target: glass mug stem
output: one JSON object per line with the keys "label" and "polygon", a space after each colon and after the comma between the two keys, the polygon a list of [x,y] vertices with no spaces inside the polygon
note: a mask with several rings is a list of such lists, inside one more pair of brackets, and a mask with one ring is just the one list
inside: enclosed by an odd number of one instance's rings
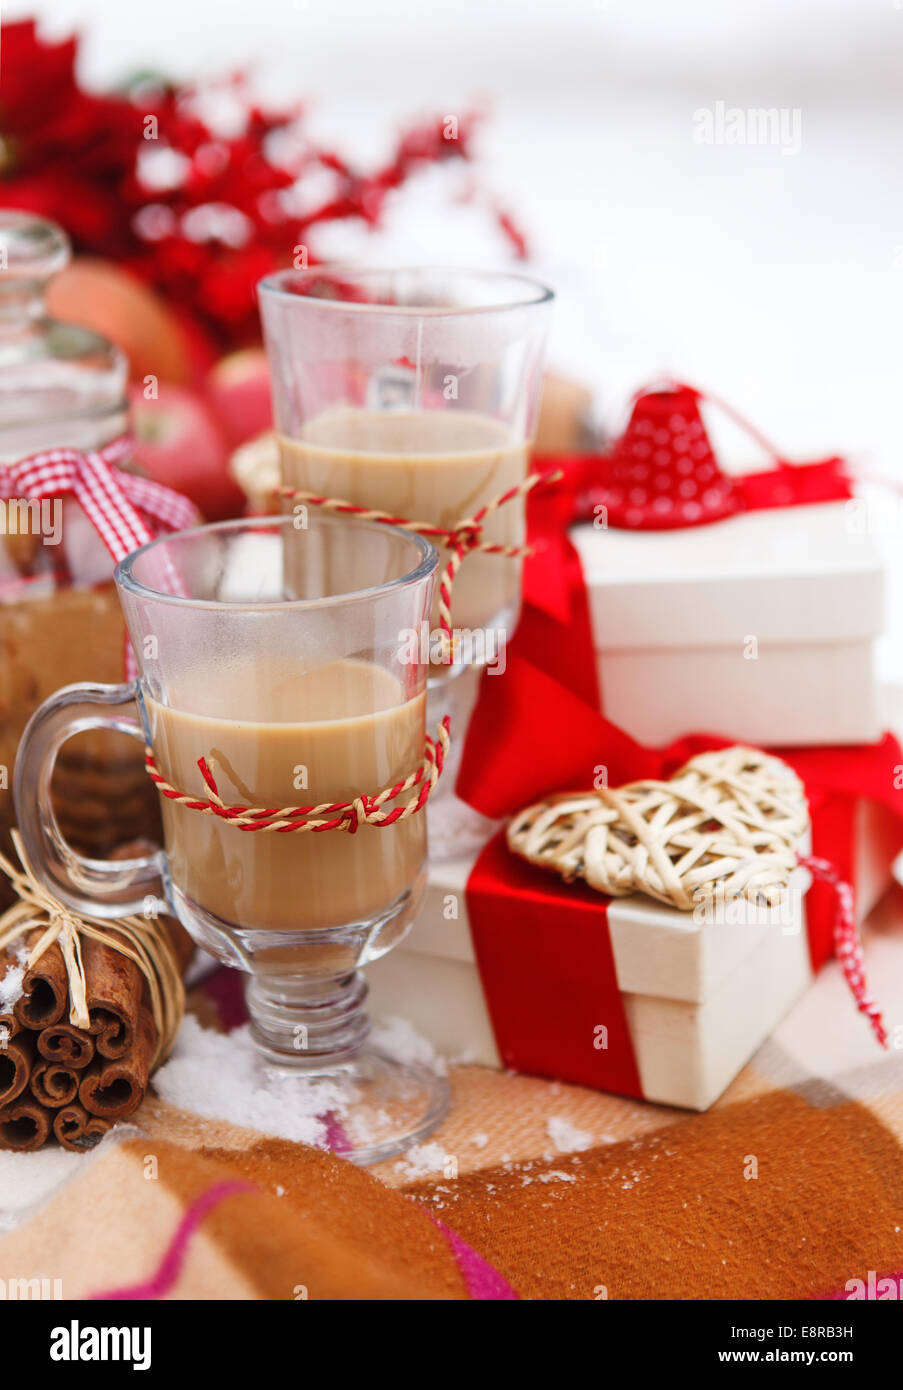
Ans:
{"label": "glass mug stem", "polygon": [[76,911],[102,917],[153,914],[163,905],[163,856],[160,850],[135,858],[112,861],[92,859],[79,854],[64,840],[53,808],[51,790],[54,767],[62,745],[77,734],[91,730],[104,730],[128,735],[144,746],[145,734],[139,719],[112,711],[135,705],[137,691],[134,682],[115,685],[80,683],[62,688],[35,710],[20,740],[14,779],[14,799],[17,822],[27,856],[38,875],[64,904]]}
{"label": "glass mug stem", "polygon": [[361,971],[339,977],[285,982],[257,973],[249,979],[246,989],[247,1002],[252,1021],[251,1030],[256,1043],[272,1061],[300,1066],[314,1073],[340,1065],[359,1054],[370,1032],[370,1019],[363,1006],[369,990]]}

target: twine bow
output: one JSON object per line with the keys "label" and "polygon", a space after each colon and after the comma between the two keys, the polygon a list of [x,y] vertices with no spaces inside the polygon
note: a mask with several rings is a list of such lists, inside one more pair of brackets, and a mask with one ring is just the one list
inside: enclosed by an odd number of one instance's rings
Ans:
{"label": "twine bow", "polygon": [[19,832],[14,829],[11,833],[21,869],[0,853],[0,869],[9,879],[19,899],[0,918],[0,952],[33,929],[45,928],[25,959],[26,970],[30,970],[54,943],[59,945],[65,963],[70,1000],[69,1023],[88,1031],[91,1024],[81,946],[82,939],[95,940],[133,961],[146,981],[149,1002],[158,1037],[151,1067],[155,1067],[170,1051],[184,1012],[185,994],[180,972],[165,932],[153,923],[138,916],[115,918],[112,932],[109,921],[87,914],[75,914],[37,879],[26,856]]}
{"label": "twine bow", "polygon": [[562,470],[550,470],[543,473],[531,474],[523,481],[493,498],[471,516],[461,520],[450,527],[415,521],[377,509],[368,508],[300,489],[281,487],[275,490],[277,496],[315,506],[337,515],[348,515],[393,526],[422,536],[445,547],[450,553],[439,584],[439,615],[444,654],[453,649],[453,633],[451,617],[451,603],[454,581],[466,555],[476,552],[513,558],[524,558],[534,553],[530,545],[509,545],[484,541],[482,537],[486,520],[494,512],[516,499],[525,496],[538,486],[558,482],[563,476]]}

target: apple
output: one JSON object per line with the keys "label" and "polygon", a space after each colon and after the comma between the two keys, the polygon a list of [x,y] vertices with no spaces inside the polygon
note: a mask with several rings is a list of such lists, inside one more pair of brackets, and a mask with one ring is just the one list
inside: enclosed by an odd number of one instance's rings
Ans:
{"label": "apple", "polygon": [[206,393],[220,425],[232,445],[237,446],[254,438],[272,427],[272,406],[266,354],[262,348],[250,347],[232,353],[222,358],[211,370],[206,380]]}
{"label": "apple", "polygon": [[131,421],[136,443],[136,460],[151,478],[184,494],[194,502],[207,520],[218,520],[241,515],[246,505],[246,496],[228,473],[229,446],[206,400],[195,390],[161,381],[149,398],[145,388],[134,386],[130,388]]}
{"label": "apple", "polygon": [[140,382],[150,374],[162,380],[183,384],[196,378],[213,357],[201,329],[190,322],[135,275],[114,263],[100,258],[77,257],[49,282],[47,296],[48,310],[54,318],[87,326],[115,343],[128,357],[130,378]]}

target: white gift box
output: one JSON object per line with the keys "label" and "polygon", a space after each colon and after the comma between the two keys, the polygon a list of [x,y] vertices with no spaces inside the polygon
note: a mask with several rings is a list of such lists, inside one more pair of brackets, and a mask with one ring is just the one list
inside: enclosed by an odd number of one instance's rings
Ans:
{"label": "white gift box", "polygon": [[581,524],[571,530],[587,584],[604,713],[641,742],[658,745],[690,732],[707,732],[767,746],[871,742],[881,735],[873,648],[883,623],[883,571],[876,540],[857,527],[847,502],[746,513],[707,525],[669,531],[627,531]]}
{"label": "white gift box", "polygon": [[[709,1108],[812,980],[805,924],[804,872],[798,871],[784,906],[766,911],[738,902],[721,906],[704,921],[640,896],[609,901],[608,920],[616,972],[646,1100],[698,1110]],[[445,1055],[497,1067],[502,1065],[486,1004],[467,919],[466,884],[476,856],[432,864],[425,901],[409,936],[394,950],[366,969],[374,1015],[403,1015]],[[890,884],[890,816],[872,803],[858,803],[856,870],[857,914],[861,921]]]}

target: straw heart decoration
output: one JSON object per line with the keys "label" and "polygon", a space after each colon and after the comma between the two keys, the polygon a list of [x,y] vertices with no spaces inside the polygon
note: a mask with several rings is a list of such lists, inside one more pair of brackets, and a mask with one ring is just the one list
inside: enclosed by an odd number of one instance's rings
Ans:
{"label": "straw heart decoration", "polygon": [[852,889],[826,860],[800,854],[795,846],[810,826],[804,786],[785,762],[754,749],[737,746],[696,755],[668,781],[642,780],[617,788],[559,795],[527,807],[510,822],[506,837],[510,849],[533,864],[557,871],[567,882],[580,877],[593,889],[616,898],[641,893],[686,912],[707,901],[740,898],[770,908],[784,901],[792,872],[799,864],[833,888],[836,897],[835,952],[859,1008],[869,1019],[881,1045],[886,1046],[887,1036],[878,1007],[866,992],[863,957],[856,927]]}

